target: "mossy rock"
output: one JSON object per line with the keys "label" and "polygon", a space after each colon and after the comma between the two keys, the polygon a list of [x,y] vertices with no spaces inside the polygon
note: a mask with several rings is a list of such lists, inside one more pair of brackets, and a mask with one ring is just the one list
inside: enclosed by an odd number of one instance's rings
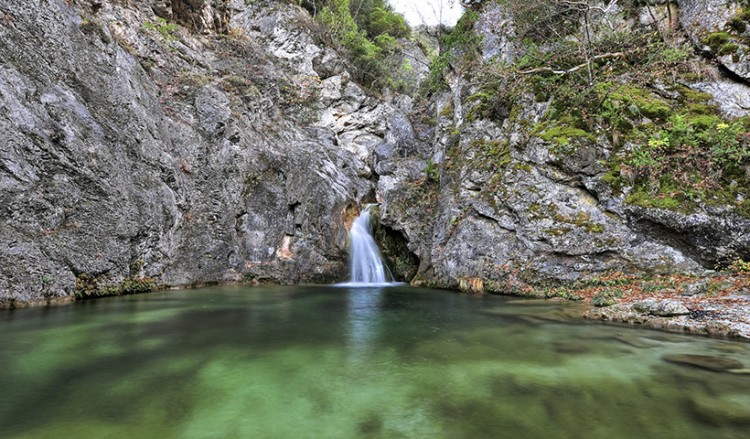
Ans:
{"label": "mossy rock", "polygon": [[722,45],[726,44],[730,41],[731,37],[729,33],[725,32],[716,32],[708,34],[703,40],[703,43],[707,45],[716,53]]}
{"label": "mossy rock", "polygon": [[724,44],[718,49],[717,54],[720,56],[731,55],[736,53],[739,48],[739,45],[735,43],[728,43]]}
{"label": "mossy rock", "polygon": [[126,278],[120,285],[107,285],[106,280],[99,277],[81,273],[76,278],[76,287],[74,291],[74,295],[77,300],[83,300],[92,298],[125,295],[151,292],[163,288],[156,279],[148,277],[132,277]]}
{"label": "mossy rock", "polygon": [[637,187],[629,194],[625,200],[625,203],[647,208],[657,208],[669,210],[677,210],[683,207],[680,201],[668,195],[650,195],[648,191],[643,189],[644,188]]}

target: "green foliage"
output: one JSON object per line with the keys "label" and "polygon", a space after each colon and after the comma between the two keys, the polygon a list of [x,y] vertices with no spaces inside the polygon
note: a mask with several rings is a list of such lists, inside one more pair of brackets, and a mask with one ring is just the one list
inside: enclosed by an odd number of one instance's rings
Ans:
{"label": "green foliage", "polygon": [[[607,136],[613,146],[603,178],[616,191],[623,191],[627,202],[640,206],[689,211],[708,205],[730,206],[742,215],[750,214],[750,118],[734,119],[723,116],[708,94],[684,86],[699,81],[703,73],[695,69],[695,49],[672,38],[668,32],[658,32],[650,27],[634,28],[627,33],[596,25],[590,2],[561,2],[557,0],[536,0],[521,2],[499,0],[514,16],[518,33],[524,38],[517,61],[512,64],[497,63],[471,64],[473,38],[471,29],[458,27],[443,39],[444,50],[433,62],[430,83],[434,90],[444,86],[442,74],[451,67],[459,74],[469,72],[478,89],[467,100],[466,120],[487,119],[500,122],[507,118],[518,123],[517,116],[533,97],[536,102],[550,102],[549,110],[527,133],[551,143],[550,150],[562,161],[582,142],[592,142]],[[733,34],[742,26],[729,23],[731,31],[708,34],[702,41],[717,55],[735,55],[746,37]],[[741,12],[731,23],[749,22]],[[558,227],[554,233],[568,233],[572,227]],[[478,151],[485,145],[473,145],[471,150]],[[596,233],[599,228],[592,224],[590,232]],[[585,14],[593,21],[582,20]]]}
{"label": "green foliage", "polygon": [[319,4],[309,1],[303,1],[302,5],[312,12],[324,38],[350,62],[350,69],[357,81],[370,88],[391,87],[400,89],[406,86],[395,79],[394,72],[399,72],[402,66],[394,64],[396,61],[393,56],[399,47],[398,39],[409,37],[410,29],[403,17],[393,11],[391,7],[383,0],[326,0]]}
{"label": "green foliage", "polygon": [[434,163],[431,160],[427,165],[424,170],[428,182],[439,182],[440,178],[440,172],[438,166]]}
{"label": "green foliage", "polygon": [[176,40],[177,25],[173,23],[169,23],[166,19],[159,17],[158,16],[155,22],[147,21],[143,24],[144,28],[157,33],[167,42],[172,42]]}
{"label": "green foliage", "polygon": [[386,34],[395,38],[404,38],[410,35],[410,29],[403,16],[394,13],[390,7],[385,4],[376,7],[367,15],[364,28],[370,37],[374,37]]}
{"label": "green foliage", "polygon": [[430,66],[427,87],[427,92],[437,92],[447,88],[444,76],[447,69],[451,66],[455,67],[472,65],[476,62],[478,50],[481,39],[473,30],[473,26],[479,16],[478,12],[467,9],[452,30],[440,36],[440,54],[432,58]]}
{"label": "green foliage", "polygon": [[727,267],[731,270],[741,274],[750,274],[750,261],[745,261],[742,259],[736,259]]}

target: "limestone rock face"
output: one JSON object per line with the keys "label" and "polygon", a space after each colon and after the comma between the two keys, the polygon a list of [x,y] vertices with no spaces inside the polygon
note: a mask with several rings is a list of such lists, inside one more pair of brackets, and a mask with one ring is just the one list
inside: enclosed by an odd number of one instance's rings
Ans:
{"label": "limestone rock face", "polygon": [[[710,34],[718,32],[729,32],[729,22],[743,10],[740,2],[719,0],[679,0],[680,22],[691,38],[693,43],[707,51],[712,51],[722,65],[730,71],[746,81],[750,81],[750,47],[745,43],[746,39],[738,38],[731,40],[738,46],[728,54],[714,47],[709,47],[706,43],[707,38]],[[748,34],[747,30],[738,32],[739,36]]]}
{"label": "limestone rock face", "polygon": [[[383,224],[404,234],[421,263],[416,282],[458,288],[463,284],[482,285],[482,291],[526,292],[535,285],[587,279],[612,271],[661,273],[678,272],[699,273],[715,267],[719,261],[750,257],[750,220],[727,209],[708,207],[697,214],[627,205],[624,194],[615,194],[602,179],[608,169],[604,166],[617,149],[608,138],[580,139],[567,152],[534,135],[531,128],[550,110],[550,102],[527,96],[509,112],[497,107],[492,118],[469,116],[483,90],[476,86],[478,80],[457,75],[445,79],[451,89],[433,97],[432,106],[426,113],[412,115],[416,134],[419,118],[435,115],[434,131],[429,132],[428,148],[398,151],[395,141],[374,151]],[[513,18],[497,3],[481,6],[473,30],[483,36],[479,49],[483,62],[512,62],[515,55]],[[741,99],[750,94],[745,84],[725,78],[691,85],[694,89],[708,91],[726,114],[736,116],[747,114]],[[667,18],[678,16],[676,9],[670,12],[662,2],[630,19],[617,5],[604,10],[605,29],[639,26],[650,28],[656,19],[661,30],[668,28]],[[735,7],[718,7],[719,2],[679,1],[681,18],[703,27],[726,22]],[[704,21],[702,5],[709,3],[722,13]],[[403,132],[404,141],[414,137]]]}
{"label": "limestone rock face", "polygon": [[[382,140],[389,109],[369,102],[357,85],[350,82],[337,56],[313,43],[304,26],[311,19],[303,10],[285,3],[254,3],[252,7],[241,1],[52,2],[41,7],[34,1],[1,0],[0,9],[0,302],[6,304],[52,300],[73,295],[77,278],[95,279],[100,286],[117,286],[128,278],[147,277],[174,286],[254,279],[281,283],[342,280],[346,275],[346,230],[340,215],[347,206],[357,204],[372,191],[372,184],[361,177],[369,149]],[[329,79],[340,78],[325,106],[336,109],[336,119],[357,120],[352,125],[329,123],[317,100],[322,79],[311,61],[320,54]],[[162,17],[187,26],[168,25]]]}

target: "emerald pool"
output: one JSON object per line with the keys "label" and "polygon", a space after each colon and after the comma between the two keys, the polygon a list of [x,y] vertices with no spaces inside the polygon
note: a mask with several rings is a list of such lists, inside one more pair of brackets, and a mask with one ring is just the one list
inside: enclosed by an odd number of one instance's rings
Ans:
{"label": "emerald pool", "polygon": [[470,296],[447,291],[406,287],[364,288],[298,286],[294,287],[217,287],[94,300],[55,307],[0,311],[0,438],[633,438],[747,438],[750,427],[750,375],[742,368],[724,373],[664,360],[685,353],[738,362],[750,369],[750,344],[604,325],[574,319],[575,304],[527,301],[495,296]]}

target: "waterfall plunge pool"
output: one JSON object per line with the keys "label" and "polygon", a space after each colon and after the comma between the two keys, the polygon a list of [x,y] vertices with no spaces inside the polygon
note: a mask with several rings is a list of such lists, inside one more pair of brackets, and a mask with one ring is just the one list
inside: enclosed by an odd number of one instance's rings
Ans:
{"label": "waterfall plunge pool", "polygon": [[0,311],[0,438],[93,438],[116,437],[163,438],[604,438],[746,438],[750,422],[750,374],[709,371],[664,360],[670,355],[693,354],[738,361],[750,368],[750,344],[601,325],[568,318],[575,305],[525,301],[493,296],[478,297],[445,291],[398,286],[385,288],[301,287],[221,287],[102,299],[57,307]]}

